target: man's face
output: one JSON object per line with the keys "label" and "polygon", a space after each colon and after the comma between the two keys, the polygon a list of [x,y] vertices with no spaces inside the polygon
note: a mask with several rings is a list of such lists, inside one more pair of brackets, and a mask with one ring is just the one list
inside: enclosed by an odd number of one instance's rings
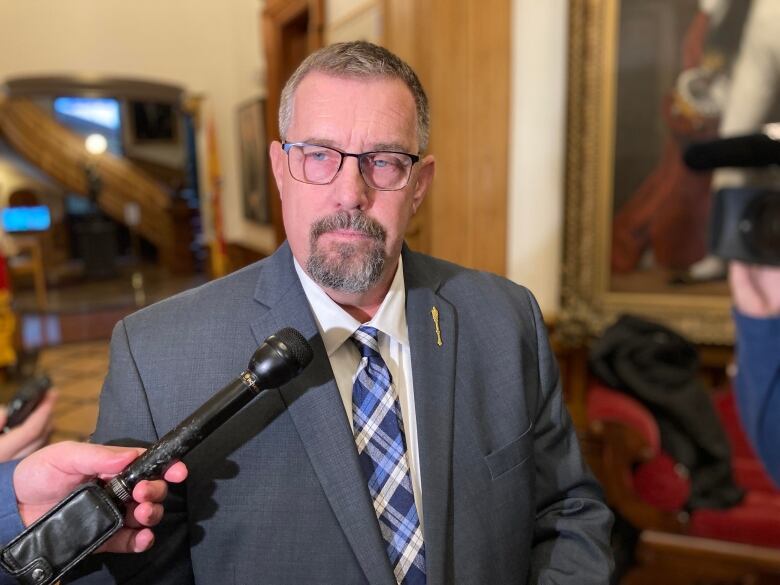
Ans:
{"label": "man's face", "polygon": [[[290,175],[287,156],[277,141],[270,148],[273,172],[281,195],[283,216],[287,237],[295,257],[313,279],[326,288],[351,293],[362,293],[394,274],[408,222],[421,203],[433,175],[433,158],[429,157],[415,164],[406,188],[395,191],[380,191],[369,188],[360,174],[356,157],[345,157],[341,171],[329,185],[313,185],[299,182]],[[330,147],[352,153],[387,150],[418,154],[415,104],[411,92],[400,79],[356,79],[336,77],[313,71],[301,81],[294,95],[293,115],[286,139],[290,142],[302,142]]]}

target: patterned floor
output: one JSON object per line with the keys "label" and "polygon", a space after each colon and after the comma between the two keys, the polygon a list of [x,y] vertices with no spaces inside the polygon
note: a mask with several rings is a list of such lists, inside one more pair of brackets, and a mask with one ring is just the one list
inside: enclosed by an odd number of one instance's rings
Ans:
{"label": "patterned floor", "polygon": [[[143,306],[205,282],[204,274],[184,276],[171,275],[158,266],[127,267],[114,279],[91,282],[64,283],[48,290],[48,309],[43,313],[37,305],[33,290],[21,286],[14,292],[14,307],[18,315],[21,328],[22,347],[38,359],[33,367],[48,374],[59,392],[59,398],[55,408],[52,442],[64,440],[86,440],[93,431],[97,417],[98,400],[103,380],[108,370],[108,342],[113,326],[119,319]],[[0,402],[7,402],[19,382],[0,382]]]}
{"label": "patterned floor", "polygon": [[54,429],[50,442],[66,440],[87,440],[94,428],[97,417],[98,400],[102,383],[107,371],[109,354],[107,341],[99,341],[64,345],[42,350],[39,359],[39,368],[49,375],[58,391],[59,395],[54,414]]}

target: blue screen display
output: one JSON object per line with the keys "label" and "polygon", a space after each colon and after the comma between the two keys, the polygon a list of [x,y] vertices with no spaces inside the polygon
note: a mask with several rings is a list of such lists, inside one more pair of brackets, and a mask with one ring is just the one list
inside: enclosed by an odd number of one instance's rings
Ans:
{"label": "blue screen display", "polygon": [[110,98],[64,97],[54,99],[54,109],[58,114],[87,121],[112,130],[120,128],[120,110],[118,100]]}
{"label": "blue screen display", "polygon": [[31,206],[29,207],[11,207],[2,209],[0,213],[0,220],[3,230],[7,232],[43,231],[49,228],[51,224],[51,218],[48,206]]}

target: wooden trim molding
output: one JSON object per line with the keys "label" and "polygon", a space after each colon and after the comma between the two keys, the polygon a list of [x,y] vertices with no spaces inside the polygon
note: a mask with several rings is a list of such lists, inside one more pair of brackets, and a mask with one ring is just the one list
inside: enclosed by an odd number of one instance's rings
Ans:
{"label": "wooden trim molding", "polygon": [[80,75],[74,76],[15,77],[7,79],[5,83],[9,97],[26,97],[68,95],[88,95],[92,97],[111,97],[123,99],[133,99],[178,104],[183,102],[184,90],[176,85],[136,79]]}
{"label": "wooden trim molding", "polygon": [[[261,49],[264,54],[267,68],[266,125],[269,142],[279,137],[278,118],[281,91],[288,77],[305,56],[323,46],[324,10],[324,0],[267,0],[261,17],[264,45]],[[268,189],[271,219],[278,244],[285,238],[279,195],[272,174],[268,172]],[[305,25],[305,31],[301,30],[296,24]]]}

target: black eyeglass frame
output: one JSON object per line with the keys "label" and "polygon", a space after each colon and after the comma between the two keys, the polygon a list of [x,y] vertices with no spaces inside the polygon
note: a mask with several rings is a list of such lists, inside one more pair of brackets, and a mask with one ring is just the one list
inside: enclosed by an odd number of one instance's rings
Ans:
{"label": "black eyeglass frame", "polygon": [[[345,157],[353,157],[357,159],[358,163],[358,168],[362,178],[371,189],[382,191],[395,191],[403,189],[408,185],[411,177],[411,170],[414,165],[420,161],[421,156],[401,151],[382,150],[376,151],[370,151],[362,153],[349,153],[333,147],[303,142],[282,142],[281,147],[288,156],[288,169],[291,175],[295,180],[306,184],[319,185],[324,185],[331,184],[336,178],[342,169]],[[289,153],[292,147],[313,147],[326,148],[342,155],[338,167],[332,178],[327,183],[314,183],[297,179],[290,168],[290,162]],[[382,153],[395,154],[408,156],[412,162],[406,181],[402,186],[393,189],[379,188],[370,184],[363,173],[363,168],[361,164],[361,159],[370,155]]]}

